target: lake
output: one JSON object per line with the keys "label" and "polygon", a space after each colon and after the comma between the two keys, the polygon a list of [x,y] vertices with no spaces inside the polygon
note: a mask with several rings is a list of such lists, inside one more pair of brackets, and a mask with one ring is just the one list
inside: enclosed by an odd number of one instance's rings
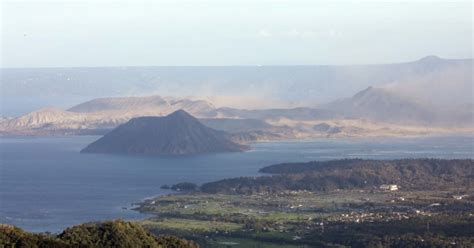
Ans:
{"label": "lake", "polygon": [[164,184],[172,184],[187,181],[199,184],[229,177],[258,175],[258,169],[271,164],[285,162],[350,158],[390,159],[403,158],[474,158],[474,137],[381,138],[371,139],[326,139],[307,141],[270,142],[253,144],[250,152],[178,157],[146,157],[96,154],[79,154],[80,150],[99,136],[70,136],[72,137],[10,138],[0,138],[0,223],[12,224],[29,231],[39,232],[43,231],[58,232],[68,226],[85,222],[117,218],[134,219],[146,218],[147,216],[131,210],[132,204],[149,197],[172,192],[159,187]]}

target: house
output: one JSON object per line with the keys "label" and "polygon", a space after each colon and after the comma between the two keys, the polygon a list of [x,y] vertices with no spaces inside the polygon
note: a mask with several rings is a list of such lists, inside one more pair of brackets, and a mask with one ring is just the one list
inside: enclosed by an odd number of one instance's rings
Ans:
{"label": "house", "polygon": [[397,191],[399,189],[398,186],[399,185],[393,184],[384,184],[380,186],[379,189],[386,191]]}
{"label": "house", "polygon": [[453,195],[452,197],[457,200],[462,200],[463,198],[469,196],[467,195]]}

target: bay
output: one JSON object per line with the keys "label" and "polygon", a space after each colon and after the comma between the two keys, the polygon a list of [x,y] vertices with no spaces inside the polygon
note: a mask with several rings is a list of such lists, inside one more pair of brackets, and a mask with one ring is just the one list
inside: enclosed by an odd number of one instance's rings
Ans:
{"label": "bay", "polygon": [[172,191],[160,189],[161,185],[187,181],[199,184],[230,177],[247,176],[257,176],[260,168],[274,163],[349,158],[382,159],[413,158],[474,158],[474,137],[461,137],[382,138],[360,139],[325,139],[301,141],[268,142],[252,144],[252,150],[241,153],[231,153],[178,157],[148,157],[96,154],[79,154],[80,149],[100,137],[96,136],[70,136],[58,137],[1,138],[0,147],[0,223],[12,224],[29,231],[40,232],[59,232],[69,226],[85,222],[120,218],[125,219],[140,219],[148,217],[132,210],[132,204],[152,196],[170,193]]}

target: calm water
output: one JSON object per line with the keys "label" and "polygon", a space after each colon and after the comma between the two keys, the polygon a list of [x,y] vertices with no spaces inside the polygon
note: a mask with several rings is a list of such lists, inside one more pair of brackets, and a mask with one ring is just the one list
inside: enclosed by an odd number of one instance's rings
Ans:
{"label": "calm water", "polygon": [[322,160],[345,158],[363,158],[384,159],[434,157],[439,158],[474,158],[474,137],[439,137],[406,139],[322,140],[299,142],[280,142],[255,144],[251,152],[185,157],[143,157],[90,154],[78,154],[81,148],[98,138],[93,136],[81,136],[79,137],[44,138],[2,138],[0,145],[0,223],[7,223],[16,225],[30,231],[46,231],[57,232],[68,226],[88,221],[118,218],[133,219],[147,217],[126,208],[145,198],[170,192],[160,189],[161,185],[186,181],[201,183],[229,177],[256,175],[259,168],[276,163],[295,161]]}

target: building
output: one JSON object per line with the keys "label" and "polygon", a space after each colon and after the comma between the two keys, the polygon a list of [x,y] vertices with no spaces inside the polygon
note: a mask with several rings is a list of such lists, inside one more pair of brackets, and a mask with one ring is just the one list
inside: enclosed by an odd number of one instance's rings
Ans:
{"label": "building", "polygon": [[388,191],[396,191],[400,188],[397,187],[399,186],[395,184],[384,184],[379,187],[381,190]]}

